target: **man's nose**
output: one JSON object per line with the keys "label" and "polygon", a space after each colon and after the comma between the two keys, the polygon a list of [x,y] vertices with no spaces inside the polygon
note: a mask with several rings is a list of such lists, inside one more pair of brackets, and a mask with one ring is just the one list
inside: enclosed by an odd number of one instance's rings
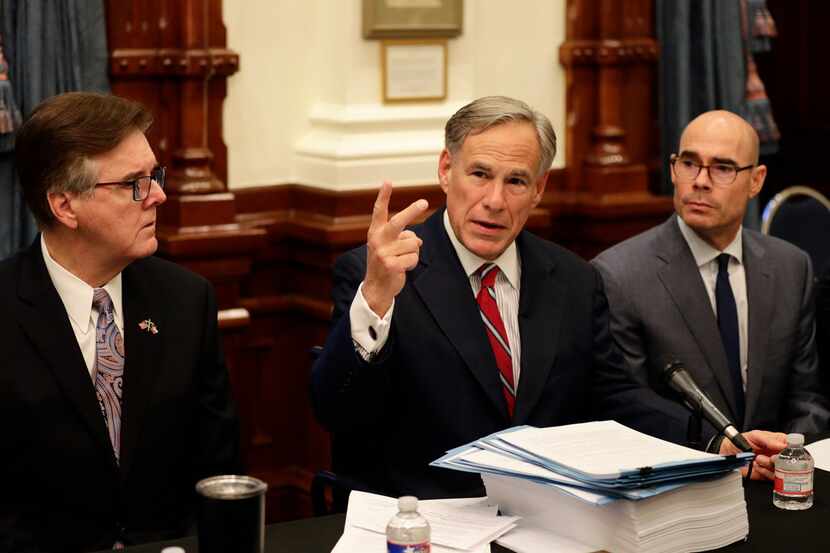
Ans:
{"label": "man's nose", "polygon": [[712,184],[708,166],[702,166],[699,171],[697,176],[694,181],[695,188],[704,188],[706,189],[711,188]]}
{"label": "man's nose", "polygon": [[151,205],[159,205],[165,202],[167,197],[166,194],[160,185],[156,182],[152,181],[149,193],[145,201],[146,206],[148,207]]}
{"label": "man's nose", "polygon": [[505,203],[504,198],[505,188],[502,182],[494,179],[488,186],[483,201],[485,207],[492,210],[498,210],[503,209]]}

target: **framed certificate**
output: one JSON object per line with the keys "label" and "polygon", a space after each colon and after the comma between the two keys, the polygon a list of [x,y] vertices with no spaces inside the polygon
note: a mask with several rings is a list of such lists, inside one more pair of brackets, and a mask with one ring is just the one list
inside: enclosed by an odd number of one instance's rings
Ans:
{"label": "framed certificate", "polygon": [[462,0],[363,0],[363,37],[368,38],[404,38],[449,37],[458,36],[462,30],[463,7]]}
{"label": "framed certificate", "polygon": [[447,97],[447,41],[443,39],[427,39],[425,40],[384,40],[381,44],[383,102],[388,103],[422,101],[440,101]]}

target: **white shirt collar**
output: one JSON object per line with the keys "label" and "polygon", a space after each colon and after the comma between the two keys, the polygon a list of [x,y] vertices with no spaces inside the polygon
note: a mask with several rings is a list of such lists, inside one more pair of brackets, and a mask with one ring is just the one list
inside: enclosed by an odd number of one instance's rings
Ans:
{"label": "white shirt collar", "polygon": [[700,268],[716,259],[721,253],[725,253],[729,254],[740,263],[742,263],[742,225],[739,229],[734,239],[722,252],[717,250],[705,241],[690,227],[685,223],[679,215],[676,218],[680,230],[688,244],[697,265]]}
{"label": "white shirt collar", "polygon": [[[90,324],[92,310],[93,288],[63,267],[51,257],[45,242],[45,237],[41,233],[41,248],[44,261],[50,277],[64,305],[68,315],[76,328],[85,335],[94,325]],[[122,316],[122,280],[120,272],[114,278],[103,286],[112,299],[114,313],[119,320]]]}
{"label": "white shirt collar", "polygon": [[[480,268],[482,264],[490,262],[480,257],[472,252],[463,245],[457,237],[450,223],[447,210],[445,209],[443,216],[444,227],[463,267],[468,278]],[[499,257],[495,259],[492,263],[496,264],[514,289],[519,290],[520,286],[519,253],[514,240]]]}

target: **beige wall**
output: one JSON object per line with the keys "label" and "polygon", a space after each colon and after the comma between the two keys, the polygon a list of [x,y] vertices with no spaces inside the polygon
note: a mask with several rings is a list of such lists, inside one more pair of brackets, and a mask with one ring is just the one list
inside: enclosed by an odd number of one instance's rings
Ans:
{"label": "beige wall", "polygon": [[565,92],[564,74],[558,62],[558,47],[564,39],[565,0],[465,0],[463,35],[449,41],[448,100],[427,105],[384,106],[381,102],[379,43],[361,37],[361,0],[224,0],[223,7],[229,47],[241,55],[241,70],[230,78],[224,112],[224,131],[229,161],[229,184],[230,188],[296,182],[345,189],[377,186],[379,178],[389,178],[408,185],[435,181],[435,159],[441,147],[443,121],[461,105],[482,95],[501,94],[518,97],[547,114],[561,139],[555,166],[562,166]]}

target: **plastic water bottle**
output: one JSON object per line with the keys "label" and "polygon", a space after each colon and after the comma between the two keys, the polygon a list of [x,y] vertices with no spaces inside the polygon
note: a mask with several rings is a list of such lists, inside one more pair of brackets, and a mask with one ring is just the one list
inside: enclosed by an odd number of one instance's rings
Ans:
{"label": "plastic water bottle", "polygon": [[418,502],[417,497],[409,496],[399,497],[398,504],[399,511],[389,522],[386,529],[387,541],[387,553],[430,553],[430,526],[426,519],[417,512]]}
{"label": "plastic water bottle", "polygon": [[778,508],[790,510],[800,510],[809,509],[813,504],[813,482],[814,462],[812,457],[804,447],[804,435],[793,433],[787,435],[787,447],[780,452],[775,462],[775,477],[773,495],[773,504]]}

